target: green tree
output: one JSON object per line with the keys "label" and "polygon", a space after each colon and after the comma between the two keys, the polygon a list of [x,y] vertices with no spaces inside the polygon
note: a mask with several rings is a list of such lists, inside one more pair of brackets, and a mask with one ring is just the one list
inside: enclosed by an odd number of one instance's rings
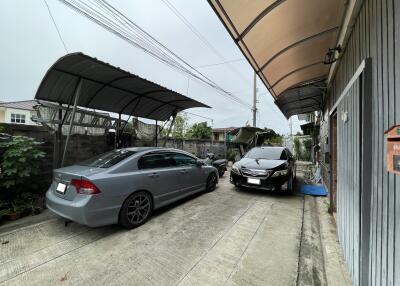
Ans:
{"label": "green tree", "polygon": [[303,160],[307,161],[311,161],[311,154],[312,144],[312,140],[310,139],[306,139],[302,141],[304,148],[303,156]]}
{"label": "green tree", "polygon": [[188,130],[187,135],[188,138],[203,139],[210,139],[212,135],[212,128],[208,126],[206,122],[200,122],[202,123],[197,123],[195,124]]}
{"label": "green tree", "polygon": [[294,150],[296,158],[299,160],[301,160],[301,143],[300,141],[297,137],[293,139]]}
{"label": "green tree", "polygon": [[[174,138],[179,139],[184,139],[189,126],[188,124],[188,120],[186,114],[182,113],[184,114],[179,114],[176,116],[174,124],[171,132],[171,136]],[[172,122],[171,120],[164,128],[161,132],[161,136],[164,137],[166,136]]]}

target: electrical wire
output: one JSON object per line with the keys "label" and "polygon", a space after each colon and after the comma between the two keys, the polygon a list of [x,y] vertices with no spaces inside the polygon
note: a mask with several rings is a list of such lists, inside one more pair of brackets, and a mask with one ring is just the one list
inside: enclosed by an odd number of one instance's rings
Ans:
{"label": "electrical wire", "polygon": [[237,59],[233,60],[229,60],[217,63],[212,64],[202,65],[196,66],[196,68],[202,68],[216,66],[220,65],[224,65],[228,63],[238,62],[240,61],[244,61],[244,59]]}
{"label": "electrical wire", "polygon": [[135,47],[140,49],[154,58],[183,73],[189,75],[198,81],[214,89],[220,94],[231,100],[244,106],[249,107],[250,105],[231,93],[225,90],[195,68],[181,58],[128,18],[119,11],[104,0],[92,0],[88,1],[74,0],[58,0],[61,2],[120,38],[126,41]]}
{"label": "electrical wire", "polygon": [[235,72],[243,79],[245,83],[251,85],[248,79],[231,65],[229,65],[229,63],[219,51],[202,35],[188,19],[183,16],[169,0],[162,0],[167,7],[192,31],[192,33],[195,34],[212,52],[213,50],[214,54],[224,62],[225,62],[230,66],[231,70]]}
{"label": "electrical wire", "polygon": [[59,29],[52,14],[51,10],[46,0],[44,0],[44,2],[49,14],[55,28],[58,34],[60,41],[61,41],[66,53],[68,53],[68,50],[66,45],[63,39]]}

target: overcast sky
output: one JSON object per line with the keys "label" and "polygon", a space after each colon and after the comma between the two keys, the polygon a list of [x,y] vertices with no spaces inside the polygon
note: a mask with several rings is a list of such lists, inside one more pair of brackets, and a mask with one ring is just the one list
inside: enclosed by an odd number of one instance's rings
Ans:
{"label": "overcast sky", "polygon": [[[82,52],[160,84],[211,106],[212,109],[195,108],[187,111],[212,118],[214,127],[242,126],[251,122],[252,115],[250,109],[227,99],[214,90],[195,81],[156,60],[85,18],[57,0],[47,0],[56,22],[69,52]],[[12,101],[33,99],[40,82],[48,68],[60,57],[66,53],[53,24],[43,0],[0,0],[0,29],[1,41],[0,64],[0,101]],[[227,60],[239,60],[229,64],[198,68],[225,89],[233,93],[247,103],[252,104],[253,71],[209,5],[206,0],[169,0]],[[108,2],[149,33],[192,65],[199,66],[221,62],[220,58],[193,34],[161,0],[108,0]],[[283,135],[289,133],[289,123],[273,102],[272,98],[258,78],[258,126],[272,128]],[[293,116],[293,132],[300,130],[298,118]],[[190,115],[191,122],[205,120]]]}

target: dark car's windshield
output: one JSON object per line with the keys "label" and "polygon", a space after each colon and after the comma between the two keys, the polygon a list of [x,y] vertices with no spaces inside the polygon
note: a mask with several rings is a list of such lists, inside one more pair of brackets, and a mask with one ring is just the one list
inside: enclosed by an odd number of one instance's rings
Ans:
{"label": "dark car's windshield", "polygon": [[132,155],[136,153],[135,151],[129,150],[115,150],[108,152],[92,158],[79,163],[78,164],[78,165],[85,166],[103,168],[108,168],[116,164]]}
{"label": "dark car's windshield", "polygon": [[246,158],[257,159],[277,160],[281,160],[284,159],[282,155],[284,152],[281,148],[267,147],[263,148],[254,148],[249,151],[245,156]]}

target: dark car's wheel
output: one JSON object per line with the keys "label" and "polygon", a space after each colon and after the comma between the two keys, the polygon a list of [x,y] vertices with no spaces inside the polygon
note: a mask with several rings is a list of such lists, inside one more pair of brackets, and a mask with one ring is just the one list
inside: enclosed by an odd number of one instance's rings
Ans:
{"label": "dark car's wheel", "polygon": [[215,190],[217,183],[217,177],[215,173],[212,173],[208,176],[206,186],[206,190],[207,192],[211,192]]}
{"label": "dark car's wheel", "polygon": [[145,223],[150,215],[152,210],[152,199],[149,193],[141,191],[131,195],[131,196],[126,199],[122,206],[119,217],[119,223],[126,228],[131,229],[139,226]]}
{"label": "dark car's wheel", "polygon": [[224,175],[225,171],[226,170],[219,170],[219,177],[222,177]]}

